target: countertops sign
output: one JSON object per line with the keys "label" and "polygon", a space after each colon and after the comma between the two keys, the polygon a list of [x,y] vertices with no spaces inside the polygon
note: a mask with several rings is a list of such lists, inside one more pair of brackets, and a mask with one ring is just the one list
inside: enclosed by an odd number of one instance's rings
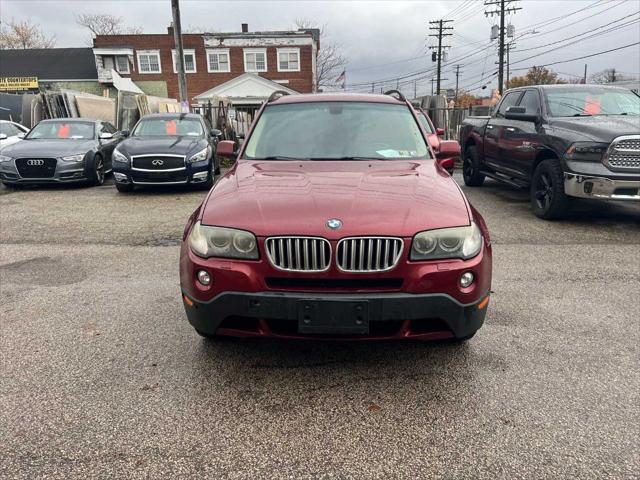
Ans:
{"label": "countertops sign", "polygon": [[38,88],[38,77],[0,77],[0,91],[27,90],[34,89]]}

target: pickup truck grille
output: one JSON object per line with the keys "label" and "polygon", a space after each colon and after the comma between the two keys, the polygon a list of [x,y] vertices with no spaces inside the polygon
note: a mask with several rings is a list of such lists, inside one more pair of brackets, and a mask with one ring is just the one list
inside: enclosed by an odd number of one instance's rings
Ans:
{"label": "pickup truck grille", "polygon": [[610,146],[604,160],[605,165],[611,170],[618,171],[640,171],[640,135],[630,135],[616,138]]}
{"label": "pickup truck grille", "polygon": [[337,261],[339,269],[346,272],[358,272],[362,273],[386,271],[395,267],[401,256],[403,248],[403,242],[401,238],[383,237],[358,237],[339,240],[337,251]]}
{"label": "pickup truck grille", "polygon": [[331,247],[329,242],[325,239],[317,237],[271,237],[266,239],[265,244],[268,258],[271,264],[276,268],[280,270],[298,272],[320,272],[325,271],[329,268],[331,260]]}

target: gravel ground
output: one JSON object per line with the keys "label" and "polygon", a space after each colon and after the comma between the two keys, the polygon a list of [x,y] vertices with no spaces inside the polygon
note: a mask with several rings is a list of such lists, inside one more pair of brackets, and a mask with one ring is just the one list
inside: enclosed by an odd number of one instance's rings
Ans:
{"label": "gravel ground", "polygon": [[329,343],[261,341],[226,341],[210,344],[197,337],[186,321],[178,292],[178,242],[185,220],[204,197],[204,191],[163,190],[122,196],[112,185],[96,188],[0,190],[0,361],[0,478],[339,478],[484,478],[489,479],[640,478],[640,381],[638,376],[640,328],[640,206],[583,202],[566,221],[544,222],[530,214],[526,194],[489,181],[482,189],[466,189],[471,202],[486,216],[494,242],[494,293],[485,326],[467,345],[407,343]]}

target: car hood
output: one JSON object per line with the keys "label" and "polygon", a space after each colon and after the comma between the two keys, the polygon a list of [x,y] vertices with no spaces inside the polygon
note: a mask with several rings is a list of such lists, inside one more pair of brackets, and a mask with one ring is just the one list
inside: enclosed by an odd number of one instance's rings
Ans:
{"label": "car hood", "polygon": [[640,118],[636,116],[593,116],[591,117],[581,117],[554,119],[550,122],[553,127],[560,128],[573,132],[578,136],[583,137],[585,141],[590,141],[610,143],[614,138],[624,135],[640,134]]}
{"label": "car hood", "polygon": [[86,153],[94,147],[94,140],[51,139],[27,139],[7,146],[2,149],[2,154],[16,158],[27,157],[59,157],[77,154]]}
{"label": "car hood", "polygon": [[118,150],[129,155],[135,155],[159,153],[166,154],[186,155],[195,153],[208,145],[206,139],[199,137],[190,137],[184,136],[182,137],[130,137],[119,144]]}
{"label": "car hood", "polygon": [[[297,162],[240,160],[234,169],[219,181],[210,196],[202,213],[202,224],[240,228],[260,236],[296,234],[318,236],[334,239],[355,235],[384,235],[409,237],[422,230],[465,225],[470,222],[468,205],[458,186],[450,176],[436,168],[433,161],[359,161],[349,162],[327,161]],[[342,229],[334,231],[326,227],[327,219],[339,218],[343,223]]]}

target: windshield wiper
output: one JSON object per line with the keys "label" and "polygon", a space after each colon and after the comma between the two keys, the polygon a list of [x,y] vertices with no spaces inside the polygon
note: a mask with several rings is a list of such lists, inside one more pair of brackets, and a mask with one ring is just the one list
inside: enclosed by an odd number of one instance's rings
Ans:
{"label": "windshield wiper", "polygon": [[300,161],[306,161],[310,159],[306,158],[302,158],[285,156],[266,156],[268,157],[260,158],[255,158],[252,160],[281,160]]}
{"label": "windshield wiper", "polygon": [[571,116],[575,117],[592,116],[591,114],[585,113],[576,113]]}
{"label": "windshield wiper", "polygon": [[336,161],[345,160],[362,161],[383,160],[387,160],[383,158],[368,157],[358,156],[343,156],[341,157],[320,157],[310,158],[310,160],[315,161]]}

